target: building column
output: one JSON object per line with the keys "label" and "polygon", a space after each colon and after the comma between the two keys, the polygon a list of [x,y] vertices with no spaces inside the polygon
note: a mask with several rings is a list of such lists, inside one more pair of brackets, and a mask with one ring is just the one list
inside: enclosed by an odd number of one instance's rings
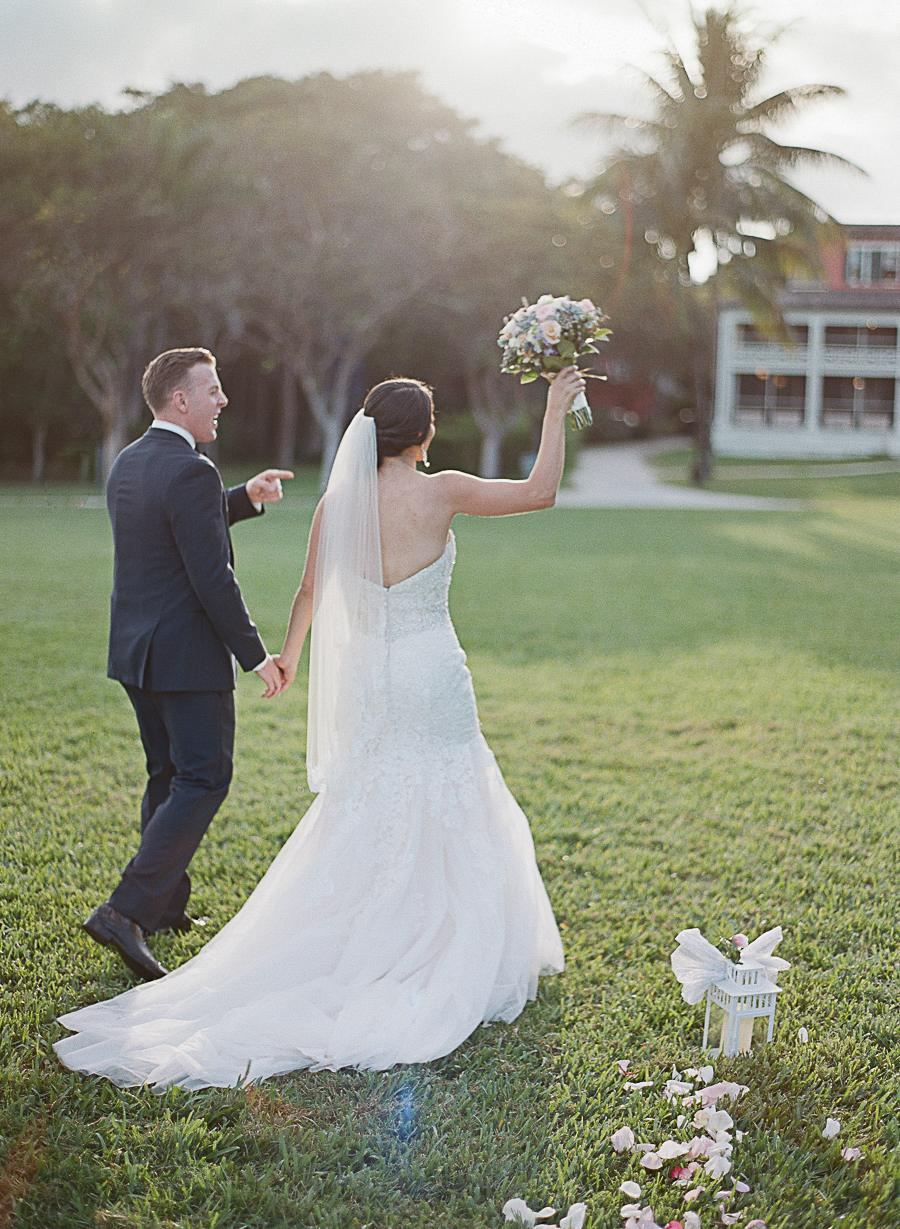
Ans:
{"label": "building column", "polygon": [[898,346],[896,351],[894,375],[895,392],[892,430],[887,434],[887,452],[892,457],[900,457],[900,316],[895,321],[898,328]]}
{"label": "building column", "polygon": [[804,416],[804,430],[809,433],[819,433],[821,429],[822,398],[822,383],[824,371],[825,337],[825,321],[819,314],[810,316],[808,323],[809,330],[806,369],[806,386]]}

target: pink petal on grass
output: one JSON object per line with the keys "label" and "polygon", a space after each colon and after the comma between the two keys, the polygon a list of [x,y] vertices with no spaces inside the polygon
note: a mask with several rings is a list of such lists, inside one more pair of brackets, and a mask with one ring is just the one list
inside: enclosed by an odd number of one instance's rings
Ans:
{"label": "pink petal on grass", "polygon": [[641,1157],[640,1164],[646,1169],[656,1171],[663,1167],[663,1160],[659,1154],[655,1152],[648,1152]]}

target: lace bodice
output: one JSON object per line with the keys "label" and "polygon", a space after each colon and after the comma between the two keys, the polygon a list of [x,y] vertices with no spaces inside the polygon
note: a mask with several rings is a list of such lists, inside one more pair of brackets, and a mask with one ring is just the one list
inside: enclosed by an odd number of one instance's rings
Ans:
{"label": "lace bodice", "polygon": [[402,581],[386,589],[387,636],[389,641],[441,627],[449,623],[448,593],[456,555],[455,538],[451,533],[443,554],[430,565]]}

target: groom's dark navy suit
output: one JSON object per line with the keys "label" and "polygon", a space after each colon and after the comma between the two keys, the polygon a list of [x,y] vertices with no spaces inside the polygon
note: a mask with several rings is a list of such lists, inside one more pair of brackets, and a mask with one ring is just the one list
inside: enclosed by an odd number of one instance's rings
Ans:
{"label": "groom's dark navy suit", "polygon": [[191,890],[187,867],[208,825],[227,794],[231,780],[234,733],[235,658],[244,670],[253,670],[265,661],[266,649],[244,603],[234,572],[229,525],[259,514],[242,486],[225,491],[216,467],[180,434],[154,426],[120,454],[113,466],[106,491],[115,548],[108,673],[124,685],[136,713],[147,761],[148,782],[141,809],[141,844],[108,903],[150,932],[181,919]]}

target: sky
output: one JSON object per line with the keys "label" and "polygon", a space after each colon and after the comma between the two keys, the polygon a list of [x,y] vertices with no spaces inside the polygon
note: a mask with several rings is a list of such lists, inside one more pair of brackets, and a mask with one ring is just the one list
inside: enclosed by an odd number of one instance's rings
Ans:
{"label": "sky", "polygon": [[[554,183],[590,175],[603,153],[599,139],[573,128],[572,120],[586,110],[640,111],[648,106],[638,71],[660,71],[659,51],[667,30],[687,56],[691,46],[684,34],[689,0],[0,0],[0,93],[17,105],[39,97],[66,105],[100,102],[118,108],[124,86],[156,91],[175,81],[202,82],[213,90],[262,73],[294,78],[325,70],[341,75],[364,69],[415,70],[426,88],[477,123],[480,134],[499,138],[506,149],[543,168]],[[764,28],[783,31],[770,54],[764,92],[812,82],[843,86],[846,96],[817,104],[780,132],[780,139],[827,149],[857,162],[867,175],[835,168],[802,171],[795,182],[843,222],[900,223],[900,0],[759,0],[744,6]]]}

